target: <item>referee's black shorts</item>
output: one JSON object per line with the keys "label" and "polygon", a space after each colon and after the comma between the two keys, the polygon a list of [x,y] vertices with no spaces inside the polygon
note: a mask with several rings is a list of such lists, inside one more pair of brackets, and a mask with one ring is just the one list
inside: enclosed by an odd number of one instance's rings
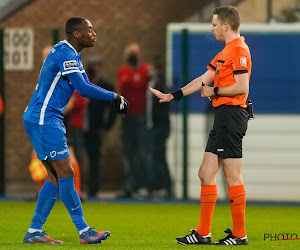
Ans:
{"label": "referee's black shorts", "polygon": [[214,123],[213,128],[210,132],[205,152],[211,152],[215,154],[224,159],[229,158],[242,158],[242,139],[246,133],[248,122],[248,117],[247,110],[239,106],[220,105],[222,106],[217,107],[215,111]]}

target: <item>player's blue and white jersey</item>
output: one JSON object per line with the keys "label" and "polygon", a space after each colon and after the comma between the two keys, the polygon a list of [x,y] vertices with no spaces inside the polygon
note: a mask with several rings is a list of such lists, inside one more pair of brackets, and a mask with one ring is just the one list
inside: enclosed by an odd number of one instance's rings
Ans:
{"label": "player's blue and white jersey", "polygon": [[66,76],[71,73],[78,72],[85,73],[81,60],[81,56],[68,41],[64,40],[55,45],[51,50],[42,67],[37,85],[33,95],[29,104],[25,110],[23,117],[24,120],[41,125],[48,124],[55,124],[62,123],[63,117],[63,111],[67,104],[75,89]]}

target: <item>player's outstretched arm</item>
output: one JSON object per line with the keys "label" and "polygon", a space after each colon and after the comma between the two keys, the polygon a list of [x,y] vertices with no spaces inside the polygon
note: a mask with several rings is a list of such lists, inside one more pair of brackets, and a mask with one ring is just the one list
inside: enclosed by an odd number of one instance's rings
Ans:
{"label": "player's outstretched arm", "polygon": [[88,78],[87,78],[86,74],[82,74],[78,72],[76,72],[68,74],[68,78],[80,95],[87,98],[92,99],[101,100],[112,101],[112,104],[116,112],[121,113],[125,116],[127,115],[129,103],[128,102],[123,96],[120,96],[116,93],[112,91],[109,91],[89,82]]}
{"label": "player's outstretched arm", "polygon": [[115,99],[117,95],[115,92],[106,90],[96,85],[90,83],[85,80],[81,73],[77,72],[72,72],[74,73],[69,73],[67,76],[69,80],[70,81],[81,96],[91,99],[111,101]]}

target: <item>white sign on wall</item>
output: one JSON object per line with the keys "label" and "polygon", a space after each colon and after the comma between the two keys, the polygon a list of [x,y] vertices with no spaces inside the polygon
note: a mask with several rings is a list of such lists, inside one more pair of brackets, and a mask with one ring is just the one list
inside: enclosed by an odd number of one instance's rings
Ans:
{"label": "white sign on wall", "polygon": [[10,71],[22,70],[24,71],[33,69],[33,29],[29,28],[5,28],[4,33],[4,54],[5,70]]}

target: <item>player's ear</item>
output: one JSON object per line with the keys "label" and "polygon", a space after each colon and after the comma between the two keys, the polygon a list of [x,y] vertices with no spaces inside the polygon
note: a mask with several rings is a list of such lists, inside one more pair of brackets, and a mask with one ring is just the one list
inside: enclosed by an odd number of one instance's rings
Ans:
{"label": "player's ear", "polygon": [[73,31],[73,36],[78,39],[79,37],[80,39],[80,32],[78,31]]}

